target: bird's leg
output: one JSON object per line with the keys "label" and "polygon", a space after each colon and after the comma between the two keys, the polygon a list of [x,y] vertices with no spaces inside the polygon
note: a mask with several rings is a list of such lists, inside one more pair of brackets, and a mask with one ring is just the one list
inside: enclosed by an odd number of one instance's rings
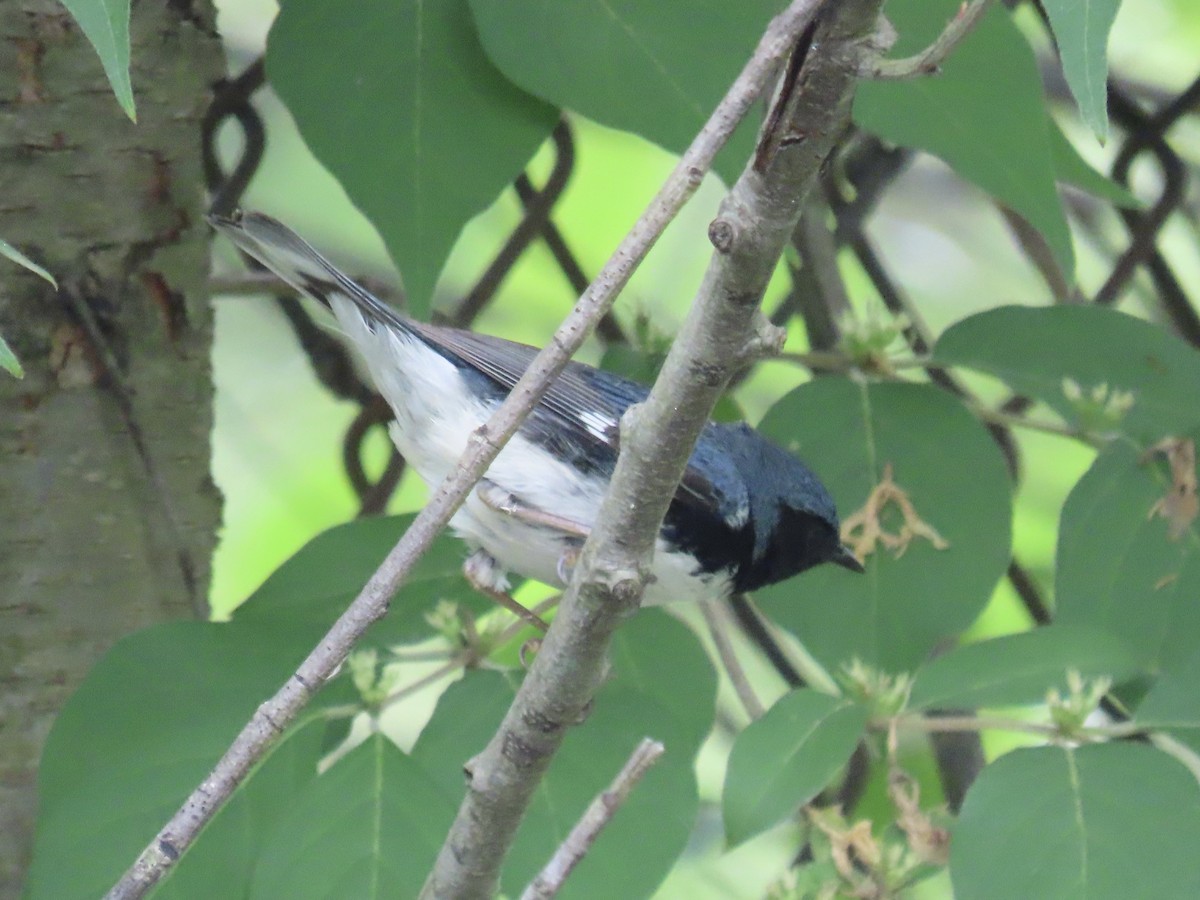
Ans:
{"label": "bird's leg", "polygon": [[522,605],[506,592],[507,578],[498,563],[491,555],[481,548],[476,550],[464,561],[463,568],[464,576],[474,589],[496,602],[533,627],[543,632],[549,627],[545,621]]}
{"label": "bird's leg", "polygon": [[480,500],[490,508],[527,524],[552,529],[574,537],[586,538],[591,531],[588,527],[571,519],[528,505],[492,481],[484,479],[477,486],[476,493]]}

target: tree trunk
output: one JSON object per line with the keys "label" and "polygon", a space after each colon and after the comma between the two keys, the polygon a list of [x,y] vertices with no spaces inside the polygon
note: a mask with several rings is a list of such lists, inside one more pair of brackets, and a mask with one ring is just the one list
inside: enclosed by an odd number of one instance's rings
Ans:
{"label": "tree trunk", "polygon": [[139,118],[136,126],[120,112],[95,52],[60,4],[51,0],[17,0],[0,4],[0,236],[51,271],[60,290],[0,257],[0,330],[27,370],[22,382],[0,371],[0,898],[17,894],[32,842],[37,759],[56,713],[96,660],[121,636],[155,622],[203,614],[221,499],[209,476],[212,388],[210,375],[211,309],[205,291],[209,247],[202,212],[199,122],[223,63],[210,2],[135,2],[131,27],[133,82]]}

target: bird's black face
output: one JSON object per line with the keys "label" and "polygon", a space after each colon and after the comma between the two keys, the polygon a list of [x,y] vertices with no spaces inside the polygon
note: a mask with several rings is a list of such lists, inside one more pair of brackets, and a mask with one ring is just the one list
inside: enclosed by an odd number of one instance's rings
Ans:
{"label": "bird's black face", "polygon": [[782,506],[768,541],[766,551],[757,558],[742,564],[735,578],[736,588],[740,591],[749,591],[784,580],[822,563],[831,562],[859,573],[864,571],[863,566],[841,541],[836,525],[826,518],[808,511]]}

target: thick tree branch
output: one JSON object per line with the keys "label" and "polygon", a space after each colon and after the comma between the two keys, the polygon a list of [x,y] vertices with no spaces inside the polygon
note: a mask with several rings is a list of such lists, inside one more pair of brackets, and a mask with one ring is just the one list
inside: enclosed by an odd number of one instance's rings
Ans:
{"label": "thick tree branch", "polygon": [[272,698],[263,703],[211,772],[108,893],[109,900],[142,897],[160,881],[253,768],[339,666],[365,631],[386,613],[388,603],[470,491],[595,326],[666,227],[698,187],[718,151],[767,86],[770,74],[821,0],[798,0],[779,18],[733,86],[647,208],[549,342],[487,424],[476,433],[453,473],[445,480],[360,593],[298,669]]}
{"label": "thick tree branch", "polygon": [[716,250],[694,305],[647,401],[629,412],[622,424],[622,449],[608,493],[559,612],[510,710],[489,745],[467,765],[468,792],[421,896],[428,898],[480,898],[494,896],[502,863],[530,799],[570,725],[579,722],[602,680],[608,646],[616,627],[638,607],[660,524],[696,439],[729,377],[779,335],[757,311],[762,293],[825,160],[845,128],[855,82],[882,0],[843,0],[824,9],[812,32],[805,27],[820,0],[799,1],[772,24],[754,59],[765,59],[768,46],[797,45],[808,51],[786,68],[795,78],[779,94],[783,108],[774,110],[754,161],[730,191],[708,233]]}

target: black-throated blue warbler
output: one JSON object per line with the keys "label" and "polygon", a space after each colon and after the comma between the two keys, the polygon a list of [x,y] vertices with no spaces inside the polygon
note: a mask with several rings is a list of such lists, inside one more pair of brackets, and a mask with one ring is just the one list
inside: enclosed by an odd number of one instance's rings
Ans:
{"label": "black-throated blue warbler", "polygon": [[[538,353],[535,348],[490,336],[418,322],[398,314],[328,262],[298,235],[267,215],[251,212],[209,217],[214,226],[293,287],[328,307],[366,364],[376,387],[395,413],[389,433],[407,461],[433,489],[452,471],[472,432],[485,422]],[[827,561],[861,573],[863,567],[839,538],[839,518],[827,490],[807,466],[745,425],[709,424],[702,432],[661,529],[645,603],[653,604],[678,599],[724,598],[777,582]],[[647,386],[576,362],[570,362],[452,519],[451,527],[472,549],[464,568],[471,582],[488,591],[504,592],[509,571],[559,586],[594,521],[617,458],[619,419],[627,408],[648,396]]]}

